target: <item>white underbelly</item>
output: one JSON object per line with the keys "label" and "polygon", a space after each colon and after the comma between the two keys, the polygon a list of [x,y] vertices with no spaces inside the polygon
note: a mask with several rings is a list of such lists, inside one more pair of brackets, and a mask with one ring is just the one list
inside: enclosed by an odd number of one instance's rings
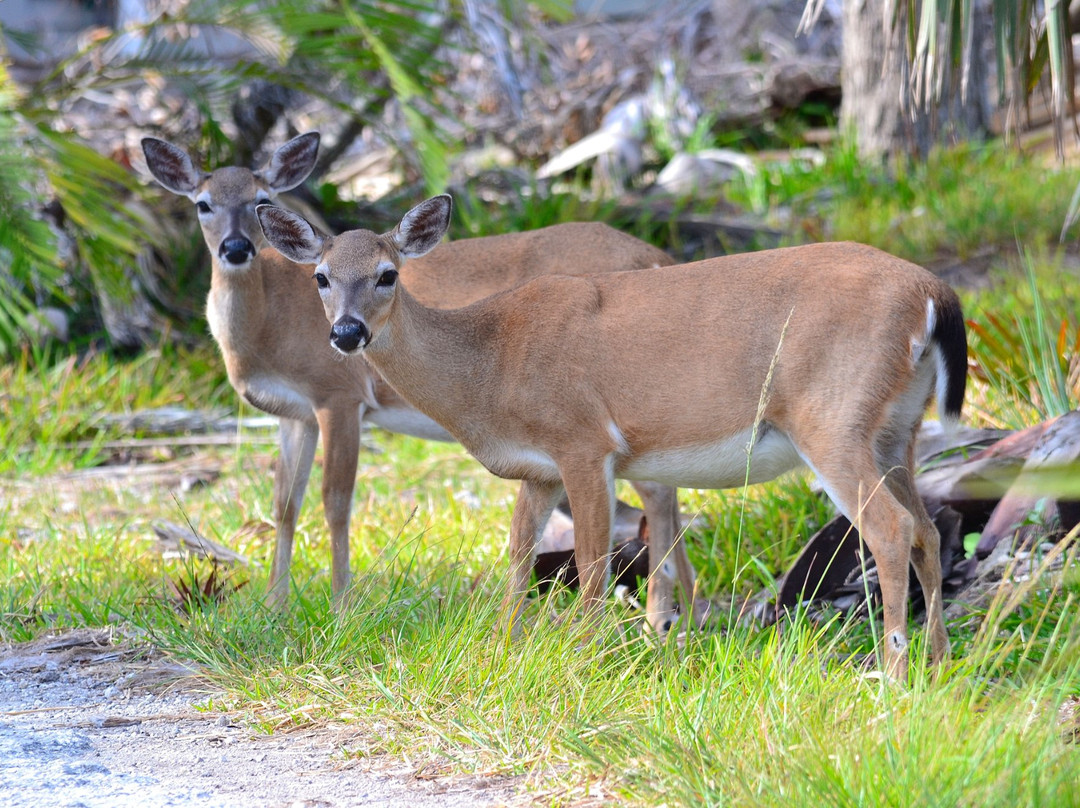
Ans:
{"label": "white underbelly", "polygon": [[243,397],[251,404],[261,410],[276,416],[311,422],[314,417],[314,409],[311,401],[307,396],[294,388],[283,378],[272,376],[258,376],[248,380],[244,388]]}
{"label": "white underbelly", "polygon": [[784,433],[774,428],[765,428],[758,439],[748,463],[747,448],[751,439],[750,429],[723,440],[702,445],[657,451],[616,460],[615,475],[620,478],[655,482],[680,487],[715,489],[739,487],[745,483],[757,483],[770,480],[802,465],[803,461],[795,447]]}
{"label": "white underbelly", "polygon": [[417,437],[423,439],[445,441],[449,442],[454,440],[452,436],[436,422],[422,413],[410,407],[379,407],[364,410],[364,416],[365,420],[391,432]]}
{"label": "white underbelly", "polygon": [[511,479],[558,480],[560,476],[558,468],[551,456],[539,449],[510,441],[498,440],[487,440],[481,445],[465,446],[490,472],[504,478]]}

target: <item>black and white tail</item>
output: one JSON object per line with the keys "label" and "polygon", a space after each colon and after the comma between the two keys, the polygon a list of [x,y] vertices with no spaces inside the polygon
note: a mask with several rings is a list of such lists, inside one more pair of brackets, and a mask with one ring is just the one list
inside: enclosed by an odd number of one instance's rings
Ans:
{"label": "black and white tail", "polygon": [[967,342],[965,324],[959,300],[949,289],[949,294],[942,294],[933,300],[933,321],[930,331],[937,361],[937,384],[936,391],[938,411],[943,422],[954,423],[959,419],[965,394],[968,364],[967,359]]}

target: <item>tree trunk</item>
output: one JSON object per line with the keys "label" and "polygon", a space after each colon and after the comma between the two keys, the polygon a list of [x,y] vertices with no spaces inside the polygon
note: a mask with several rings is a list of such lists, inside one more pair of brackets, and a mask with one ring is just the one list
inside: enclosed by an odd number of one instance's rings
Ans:
{"label": "tree trunk", "polygon": [[843,130],[854,134],[860,157],[866,158],[902,153],[905,140],[900,100],[904,85],[901,63],[903,55],[899,35],[889,32],[884,23],[884,0],[848,0],[843,5],[843,40],[841,78],[842,92],[840,119]]}
{"label": "tree trunk", "polygon": [[944,69],[938,96],[921,103],[913,97],[910,87],[911,63],[907,53],[902,25],[892,26],[886,15],[887,0],[846,0],[843,5],[843,28],[841,125],[846,131],[854,131],[859,155],[864,158],[911,156],[925,157],[934,144],[952,143],[985,135],[989,128],[990,108],[987,97],[989,55],[986,50],[989,13],[985,2],[977,2],[973,35],[972,56],[968,65],[967,90],[961,91],[962,66],[943,52],[937,56]]}

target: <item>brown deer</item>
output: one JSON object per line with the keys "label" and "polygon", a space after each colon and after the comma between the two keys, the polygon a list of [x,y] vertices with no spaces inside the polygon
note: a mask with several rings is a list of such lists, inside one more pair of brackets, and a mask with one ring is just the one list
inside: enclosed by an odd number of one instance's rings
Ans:
{"label": "brown deer", "polygon": [[811,467],[838,508],[858,527],[878,565],[884,609],[884,659],[888,674],[907,675],[907,566],[912,562],[926,598],[932,658],[940,662],[949,652],[943,619],[939,536],[916,491],[913,476],[913,436],[936,389],[940,413],[950,421],[959,416],[966,384],[966,338],[959,301],[952,289],[924,269],[873,248],[851,243],[819,244],[717,258],[686,265],[578,277],[547,276],[456,310],[436,310],[417,300],[398,274],[438,244],[449,224],[451,199],[443,194],[413,207],[393,230],[382,235],[363,230],[324,236],[297,214],[265,205],[257,208],[267,241],[296,262],[313,264],[334,347],[342,354],[364,356],[404,398],[442,425],[494,474],[523,480],[509,531],[512,580],[505,607],[512,621],[528,583],[534,543],[564,488],[575,516],[575,550],[583,594],[594,611],[605,592],[614,479],[651,480],[679,486],[724,488],[765,481],[802,464]]}
{"label": "brown deer", "polygon": [[[320,433],[324,448],[323,504],[331,535],[333,592],[340,597],[349,581],[348,536],[362,419],[396,432],[440,440],[453,440],[441,426],[409,405],[364,361],[346,362],[326,340],[325,314],[308,267],[300,266],[266,245],[254,207],[302,183],[315,165],[319,135],[308,132],[281,146],[261,171],[229,166],[207,173],[199,170],[185,151],[160,139],[146,138],[141,142],[149,171],[164,188],[193,200],[213,264],[206,314],[234,388],[250,404],[280,418],[280,455],[274,482],[275,549],[269,581],[270,601],[279,604],[287,597],[293,536]],[[459,306],[550,272],[604,271],[672,264],[665,252],[602,224],[570,223],[527,232],[449,242],[409,265],[402,278],[416,297],[431,306]],[[691,599],[695,576],[681,541],[677,541],[678,505],[674,489],[651,483],[636,484],[650,525],[650,560],[674,562],[685,598]],[[650,624],[663,631],[674,615],[673,586],[668,565],[650,579],[647,607]]]}

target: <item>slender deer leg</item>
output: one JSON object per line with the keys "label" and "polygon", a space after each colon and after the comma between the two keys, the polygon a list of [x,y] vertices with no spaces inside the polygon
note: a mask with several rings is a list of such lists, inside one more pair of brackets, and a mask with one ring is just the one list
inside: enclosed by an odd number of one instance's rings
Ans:
{"label": "slender deer leg", "polygon": [[914,521],[910,514],[893,501],[887,504],[875,503],[874,498],[892,497],[880,488],[864,506],[861,522],[867,545],[876,560],[883,601],[883,630],[885,671],[895,679],[906,679],[908,664],[907,610],[910,553]]}
{"label": "slender deer leg", "polygon": [[316,423],[281,417],[279,427],[279,442],[280,450],[274,478],[274,514],[276,525],[276,540],[268,587],[268,601],[271,606],[280,607],[287,603],[289,587],[289,573],[296,525],[310,473],[317,444],[319,431]]}
{"label": "slender deer leg", "polygon": [[335,603],[340,605],[350,580],[348,535],[359,448],[360,424],[360,410],[354,406],[320,408],[316,414],[323,439],[324,469],[322,492],[325,513],[331,536],[332,588]]}
{"label": "slender deer leg", "polygon": [[879,576],[883,606],[884,668],[889,677],[906,681],[908,666],[907,607],[910,557],[915,520],[911,513],[895,498],[890,489],[883,481],[871,456],[849,456],[834,463],[812,463],[830,496],[840,509],[857,528],[875,560]]}
{"label": "slender deer leg", "polygon": [[611,461],[607,458],[602,465],[584,463],[560,467],[574,520],[575,555],[585,616],[590,618],[600,615],[610,574],[611,534],[615,503],[613,470]]}
{"label": "slender deer leg", "polygon": [[646,611],[648,624],[660,635],[672,628],[676,617],[675,608],[673,565],[682,591],[681,598],[685,615],[693,615],[696,574],[686,552],[686,547],[681,535],[677,490],[671,487],[649,482],[634,481],[632,485],[641,498],[649,527],[649,575]]}
{"label": "slender deer leg", "polygon": [[524,600],[529,590],[535,557],[535,549],[549,518],[564,490],[561,482],[541,482],[522,480],[512,516],[509,544],[509,551],[511,576],[503,605],[503,616],[506,623],[505,628],[513,634],[520,630],[520,615]]}
{"label": "slender deer leg", "polygon": [[[890,490],[903,507],[907,509],[914,519],[913,541],[911,548],[911,560],[922,590],[927,612],[926,629],[930,639],[932,661],[936,664],[942,663],[949,655],[949,642],[943,615],[942,573],[939,532],[927,513],[923,502],[918,493],[912,474],[905,468],[897,467],[888,471],[885,478]],[[909,468],[913,468],[913,448],[908,448]]]}

